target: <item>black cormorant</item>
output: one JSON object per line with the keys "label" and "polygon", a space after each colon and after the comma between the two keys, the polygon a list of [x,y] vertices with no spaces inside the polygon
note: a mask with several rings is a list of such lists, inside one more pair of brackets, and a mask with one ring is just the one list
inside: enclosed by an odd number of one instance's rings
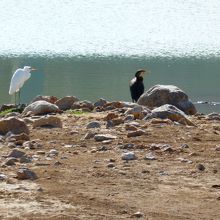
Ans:
{"label": "black cormorant", "polygon": [[129,84],[130,88],[131,96],[133,102],[137,102],[137,101],[142,94],[144,93],[144,89],[143,76],[146,71],[143,69],[138,70],[135,74],[135,76],[130,82],[130,86]]}

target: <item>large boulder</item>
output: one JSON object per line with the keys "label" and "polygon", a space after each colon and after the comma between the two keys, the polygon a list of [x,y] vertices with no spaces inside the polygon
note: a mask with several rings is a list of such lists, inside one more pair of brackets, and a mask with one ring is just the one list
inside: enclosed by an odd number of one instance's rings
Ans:
{"label": "large boulder", "polygon": [[23,120],[14,117],[10,117],[8,118],[0,119],[0,135],[4,135],[10,132],[14,134],[19,134],[24,133],[29,134],[29,130],[26,124]]}
{"label": "large boulder", "polygon": [[72,106],[74,102],[80,101],[79,100],[79,99],[73,96],[68,96],[64,97],[56,101],[55,103],[60,109],[65,111],[66,110],[71,109]]}
{"label": "large boulder", "polygon": [[195,124],[189,120],[187,115],[185,113],[174,106],[172,105],[167,104],[162,106],[161,106],[152,110],[152,111],[145,119],[159,118],[164,119],[170,119],[171,121],[175,121],[180,123],[181,124],[192,126],[195,126]]}
{"label": "large boulder", "polygon": [[25,114],[29,112],[31,112],[31,114],[36,115],[42,115],[50,113],[56,113],[60,112],[60,110],[57,105],[50,103],[46,101],[42,100],[43,101],[38,101],[34,102],[29,105],[24,109],[23,114]]}
{"label": "large boulder", "polygon": [[188,99],[188,97],[182,90],[177,87],[173,85],[155,85],[143,94],[142,94],[137,103],[140,105],[142,105],[146,106],[150,108],[157,107],[167,104],[170,104],[175,106],[187,114],[190,115],[196,114],[197,111],[195,107],[192,102]]}

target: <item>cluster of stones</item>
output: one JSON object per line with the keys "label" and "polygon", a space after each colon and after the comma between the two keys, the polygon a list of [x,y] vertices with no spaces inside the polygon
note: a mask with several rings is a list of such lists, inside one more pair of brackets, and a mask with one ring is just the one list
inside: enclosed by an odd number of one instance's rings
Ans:
{"label": "cluster of stones", "polygon": [[[143,94],[138,101],[138,103],[115,101],[109,102],[104,99],[100,99],[93,103],[89,101],[81,101],[73,96],[69,96],[59,99],[53,96],[38,96],[20,113],[15,112],[9,113],[0,119],[0,143],[8,143],[8,148],[15,148],[19,145],[21,149],[37,149],[41,147],[40,141],[30,140],[29,133],[30,133],[29,129],[30,125],[34,129],[38,127],[54,128],[52,127],[62,128],[63,124],[60,115],[65,111],[79,109],[85,112],[107,112],[104,120],[106,129],[110,129],[113,127],[123,124],[125,129],[127,132],[127,138],[137,137],[146,134],[146,131],[140,127],[139,123],[134,120],[151,120],[152,123],[161,123],[161,119],[165,123],[172,123],[172,121],[185,125],[194,126],[188,115],[196,114],[196,110],[192,103],[189,101],[187,95],[181,90],[174,86],[165,86],[157,85],[152,88]],[[21,150],[14,149],[10,154],[2,157],[6,159],[2,163],[3,167],[8,166],[12,166],[17,163],[29,163],[34,161],[35,157],[30,156]],[[111,134],[99,133],[90,130],[85,136],[83,140],[94,138],[95,141],[105,143],[109,143],[117,138],[115,135]],[[23,169],[16,172],[18,179],[34,179],[38,176],[24,169]],[[91,121],[86,128],[88,129],[101,128],[101,121]],[[123,160],[135,159],[137,157],[131,152],[127,152],[121,156]],[[10,105],[3,105],[0,110],[5,110],[11,107]],[[154,156],[149,155],[145,158],[154,159]],[[48,155],[54,155],[54,151]],[[170,151],[170,148],[164,150]],[[217,117],[216,115],[211,117]]]}

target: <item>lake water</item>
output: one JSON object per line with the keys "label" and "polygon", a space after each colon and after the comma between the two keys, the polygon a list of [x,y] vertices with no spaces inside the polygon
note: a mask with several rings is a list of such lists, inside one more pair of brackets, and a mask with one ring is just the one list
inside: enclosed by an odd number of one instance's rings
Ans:
{"label": "lake water", "polygon": [[[13,97],[8,96],[8,91],[11,75],[18,68],[28,64],[35,67],[39,70],[32,74],[31,79],[27,81],[22,89],[22,102],[28,102],[38,94],[62,97],[66,95],[74,95],[80,98],[93,101],[101,97],[111,100],[130,100],[128,83],[138,68],[148,68],[151,72],[144,80],[146,89],[156,84],[172,84],[176,85],[185,91],[193,102],[202,101],[220,102],[219,86],[220,74],[220,1],[216,0],[209,1],[201,0],[153,0],[55,0],[51,1],[39,0],[26,1],[22,0],[0,0],[0,103],[13,102]],[[220,111],[219,105],[204,105],[198,104],[197,108],[202,112]]]}

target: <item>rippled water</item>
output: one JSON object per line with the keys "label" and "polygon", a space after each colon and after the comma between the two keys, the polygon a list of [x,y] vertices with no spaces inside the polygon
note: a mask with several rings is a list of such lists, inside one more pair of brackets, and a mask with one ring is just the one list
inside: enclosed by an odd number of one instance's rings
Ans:
{"label": "rippled water", "polygon": [[220,54],[220,0],[214,0],[209,1],[205,0],[129,0],[57,0],[49,1],[41,0],[0,0],[0,28],[1,32],[0,37],[0,54],[48,54],[52,55],[56,54],[71,55],[122,55],[129,56],[133,55],[144,56],[211,56]]}
{"label": "rippled water", "polygon": [[[156,84],[173,84],[178,86],[186,92],[194,102],[201,100],[219,102],[220,98],[219,88],[220,74],[220,0],[202,0],[102,0],[54,0],[50,1],[42,0],[0,0],[0,103],[13,102],[13,97],[8,96],[8,89],[12,73],[18,68],[27,65],[35,66],[38,70],[22,88],[22,102],[28,102],[38,94],[47,95],[55,95],[59,97],[67,95],[74,95],[82,99],[87,99],[93,101],[101,97],[112,100],[130,100],[128,83],[138,68],[149,68],[152,73],[145,80],[146,89]],[[206,105],[198,104],[198,109],[203,112],[220,111],[220,105]]]}

